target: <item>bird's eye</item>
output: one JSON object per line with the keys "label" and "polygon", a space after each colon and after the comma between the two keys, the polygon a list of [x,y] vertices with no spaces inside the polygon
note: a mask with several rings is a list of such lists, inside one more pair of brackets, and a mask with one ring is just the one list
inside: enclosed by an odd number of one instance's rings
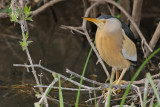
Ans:
{"label": "bird's eye", "polygon": [[101,22],[106,23],[106,21],[104,20]]}

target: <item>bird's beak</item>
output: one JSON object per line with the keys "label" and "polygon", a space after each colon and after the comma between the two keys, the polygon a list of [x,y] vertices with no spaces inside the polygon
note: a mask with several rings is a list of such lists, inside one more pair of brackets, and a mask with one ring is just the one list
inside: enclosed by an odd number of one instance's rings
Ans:
{"label": "bird's beak", "polygon": [[90,21],[94,23],[100,23],[100,21],[98,19],[94,18],[82,17],[84,19],[88,21]]}
{"label": "bird's beak", "polygon": [[104,22],[96,18],[94,18],[82,17],[84,19],[92,22],[97,25],[101,30],[104,24]]}

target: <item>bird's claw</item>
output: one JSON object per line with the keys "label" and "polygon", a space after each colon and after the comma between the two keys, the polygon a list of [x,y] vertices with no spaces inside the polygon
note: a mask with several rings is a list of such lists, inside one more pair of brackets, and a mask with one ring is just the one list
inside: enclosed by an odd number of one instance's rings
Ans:
{"label": "bird's claw", "polygon": [[[119,94],[121,91],[121,89],[119,89],[113,88],[112,90],[111,88],[111,93],[113,93],[115,95]],[[104,98],[106,98],[108,94],[109,88],[105,89],[101,92],[104,94]],[[122,80],[118,83],[121,84],[126,83],[124,82],[126,81]],[[118,85],[117,82],[117,81],[116,79],[113,83],[113,84]],[[107,91],[106,93],[104,92]]]}

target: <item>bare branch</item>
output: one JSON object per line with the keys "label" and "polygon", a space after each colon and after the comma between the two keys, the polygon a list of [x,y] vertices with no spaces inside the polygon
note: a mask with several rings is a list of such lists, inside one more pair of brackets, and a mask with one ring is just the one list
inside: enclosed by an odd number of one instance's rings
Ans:
{"label": "bare branch", "polygon": [[90,101],[97,99],[103,98],[105,96],[103,95],[100,96],[95,98],[91,98],[84,102],[88,103]]}
{"label": "bare branch", "polygon": [[[61,74],[51,70],[42,66],[43,65],[35,64],[31,65],[17,64],[13,64],[13,66],[20,67],[26,67],[24,68],[35,67],[40,68],[50,73],[58,74],[60,77],[72,83],[77,86],[78,86],[81,84],[79,83],[75,81],[70,79],[71,78],[66,77]],[[103,83],[95,82],[92,80],[87,79],[86,78],[87,82],[94,83],[96,85],[101,85],[98,87],[96,87],[102,90],[108,88],[110,84],[108,83]],[[127,85],[122,84],[120,85],[112,85],[113,88],[126,89],[128,87],[128,83]],[[82,86],[82,88],[88,89],[92,89],[92,87],[84,86],[86,85],[81,85]],[[135,90],[135,87],[131,87],[131,90]],[[73,71],[72,73],[74,74]],[[78,75],[77,73],[76,75]],[[91,82],[92,81],[94,82]]]}
{"label": "bare branch", "polygon": [[[102,89],[98,88],[90,87],[92,88],[85,89],[81,89],[79,90],[82,91],[91,91],[100,90]],[[79,89],[73,88],[71,88],[61,87],[62,90],[73,91],[78,91]],[[40,85],[38,86],[34,86],[35,88],[39,87],[43,88],[47,88],[49,86],[44,85]],[[59,87],[57,87],[51,86],[53,87],[49,87],[55,89],[59,89]]]}
{"label": "bare branch", "polygon": [[143,103],[142,98],[141,94],[142,95],[139,87],[134,85],[133,86],[137,88],[137,93],[140,99],[141,107],[142,107]]}
{"label": "bare branch", "polygon": [[[130,14],[131,10],[130,3],[132,1],[128,0],[120,0],[120,4],[127,12],[128,13]],[[127,24],[129,24],[128,21],[127,17],[121,12],[121,19]]]}
{"label": "bare branch", "polygon": [[[42,66],[38,64],[29,65],[17,64],[13,64],[13,66],[22,67],[27,67],[25,68],[30,67],[35,67],[40,68],[44,70],[50,72],[48,73],[53,73],[57,74],[62,78],[76,85],[77,87],[78,85],[79,87],[80,83],[77,82],[72,80],[71,79],[66,77],[59,73],[56,73],[56,72]],[[82,87],[83,88],[87,88],[85,89],[89,88],[90,88],[90,87],[83,85],[81,85]]]}
{"label": "bare branch", "polygon": [[[141,17],[141,12],[142,8],[143,0],[134,0],[133,6],[132,17],[136,24],[139,26]],[[138,39],[138,35],[133,25],[131,24],[130,28],[133,33],[136,39],[137,37]]]}
{"label": "bare branch", "polygon": [[[160,79],[158,79],[160,76],[160,73],[156,74],[152,76],[154,83],[156,83],[160,82]],[[134,85],[139,84],[144,84],[146,80],[146,78],[143,78],[143,79],[136,81],[133,82]],[[128,81],[124,84],[129,84],[131,82],[129,81]],[[157,79],[156,79],[156,78],[157,78]]]}
{"label": "bare branch", "polygon": [[[93,80],[91,80],[87,78],[83,77],[83,81],[84,80],[91,83],[98,85],[102,85],[104,84]],[[79,78],[82,78],[82,76],[75,73],[68,69],[66,69],[66,72]]]}
{"label": "bare branch", "polygon": [[[41,98],[38,103],[41,104],[43,100],[46,96],[49,90],[58,80],[58,78],[55,78],[55,79],[47,88],[43,94]],[[48,105],[46,106],[48,107]],[[48,104],[48,103],[47,102],[47,104]]]}
{"label": "bare branch", "polygon": [[[156,44],[158,41],[160,37],[160,22],[159,22],[157,27],[150,42],[149,45],[152,49],[153,50],[155,48]],[[150,52],[148,50],[146,53],[146,56],[148,56]]]}
{"label": "bare branch", "polygon": [[0,18],[6,18],[10,16],[6,13],[0,13]]}
{"label": "bare branch", "polygon": [[83,35],[85,35],[83,31],[82,33],[83,30],[82,27],[77,27],[69,26],[61,25],[61,28],[64,29],[70,29],[72,33],[72,30],[77,32]]}
{"label": "bare branch", "polygon": [[52,6],[52,5],[61,1],[64,1],[62,0],[51,0],[51,1],[44,4],[44,5],[37,9],[33,11],[32,12],[32,17],[43,11],[50,6]]}
{"label": "bare branch", "polygon": [[88,0],[82,0],[84,8],[84,14],[87,9],[88,7]]}

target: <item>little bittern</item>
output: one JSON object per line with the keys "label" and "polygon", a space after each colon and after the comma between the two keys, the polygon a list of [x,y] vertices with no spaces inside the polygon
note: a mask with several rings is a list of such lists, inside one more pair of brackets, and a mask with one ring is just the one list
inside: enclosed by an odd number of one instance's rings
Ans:
{"label": "little bittern", "polygon": [[[133,41],[134,41],[134,35],[125,23],[118,19],[108,15],[104,16],[101,16],[97,18],[88,18],[84,17],[84,19],[85,19],[92,22],[97,25],[96,38],[95,36],[96,47],[99,53],[102,58],[108,65],[112,67],[112,71],[117,71],[116,74],[116,79],[115,84],[119,84],[126,71],[127,71],[132,63],[131,61],[137,61],[137,54],[136,47]],[[120,76],[119,78],[119,70],[123,70]]]}

